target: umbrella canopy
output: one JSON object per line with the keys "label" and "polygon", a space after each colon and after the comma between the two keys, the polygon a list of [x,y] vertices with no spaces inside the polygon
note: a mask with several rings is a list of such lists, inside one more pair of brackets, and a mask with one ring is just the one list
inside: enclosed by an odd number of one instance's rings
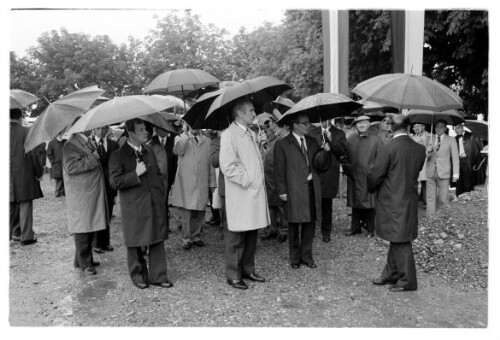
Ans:
{"label": "umbrella canopy", "polygon": [[210,74],[202,70],[196,69],[178,69],[163,73],[156,77],[148,86],[144,91],[145,94],[161,94],[180,95],[184,96],[194,91],[210,86],[218,86],[219,80]]}
{"label": "umbrella canopy", "polygon": [[141,118],[146,115],[162,111],[176,105],[182,104],[182,100],[172,96],[159,96],[133,95],[132,96],[116,97],[95,107],[83,115],[81,119],[76,122],[67,133],[74,133],[88,131],[100,127],[113,124],[135,118]]}
{"label": "umbrella canopy", "polygon": [[270,76],[260,76],[233,86],[225,88],[223,93],[215,98],[208,111],[204,122],[203,123],[204,128],[216,130],[222,130],[229,126],[232,120],[231,115],[232,108],[235,102],[240,99],[247,98],[252,102],[258,113],[264,103],[273,101],[278,96],[292,87],[282,81]]}
{"label": "umbrella canopy", "polygon": [[148,115],[142,116],[141,119],[149,122],[155,126],[162,129],[175,134],[179,134],[178,129],[171,123],[174,121],[181,120],[177,116],[171,113],[163,112],[153,113]]}
{"label": "umbrella canopy", "polygon": [[39,98],[32,94],[23,90],[15,89],[11,90],[10,91],[10,108],[17,108],[22,109],[22,108],[39,100]]}
{"label": "umbrella canopy", "polygon": [[395,113],[399,112],[397,108],[371,101],[367,101],[363,99],[356,101],[364,106],[361,107],[350,115],[366,115],[371,117],[374,116],[385,117],[387,112]]}
{"label": "umbrella canopy", "polygon": [[448,110],[443,112],[439,112],[424,110],[419,110],[415,109],[408,112],[408,117],[412,124],[417,123],[426,124],[432,127],[438,120],[442,120],[446,121],[447,125],[453,125],[465,122],[461,115],[455,110]]}
{"label": "umbrella canopy", "polygon": [[104,92],[95,85],[71,93],[51,103],[42,113],[31,127],[24,145],[26,153],[39,145],[56,137],[67,125],[71,124],[76,117],[88,110],[94,102]]}
{"label": "umbrella canopy", "polygon": [[442,111],[462,108],[463,104],[461,98],[449,88],[438,82],[429,78],[422,76],[398,73],[377,76],[364,81],[356,86],[352,91],[362,97],[363,99],[380,103],[400,109],[419,109],[437,111]]}
{"label": "umbrella canopy", "polygon": [[279,96],[278,96],[275,101],[272,102],[272,106],[282,113],[284,113],[294,106],[296,103],[291,100],[290,99]]}
{"label": "umbrella canopy", "polygon": [[279,122],[284,122],[292,116],[299,114],[306,114],[312,123],[317,123],[339,117],[347,116],[355,110],[360,108],[362,105],[342,94],[328,93],[320,93],[306,97],[297,103],[280,118]]}
{"label": "umbrella canopy", "polygon": [[211,105],[217,96],[221,95],[224,91],[224,89],[218,89],[218,90],[206,93],[199,97],[193,105],[182,118],[191,127],[195,129],[203,128],[203,123],[206,116]]}
{"label": "umbrella canopy", "polygon": [[472,120],[465,120],[465,127],[469,129],[472,133],[482,140],[484,140],[488,141],[488,137],[489,131],[488,123],[484,121]]}

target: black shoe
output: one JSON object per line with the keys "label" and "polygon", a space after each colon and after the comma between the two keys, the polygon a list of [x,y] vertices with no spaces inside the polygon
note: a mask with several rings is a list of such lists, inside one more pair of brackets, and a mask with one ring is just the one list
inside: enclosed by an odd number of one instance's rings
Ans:
{"label": "black shoe", "polygon": [[134,282],[133,283],[137,288],[141,289],[145,289],[149,287],[149,284],[145,282],[137,282],[139,283]]}
{"label": "black shoe", "polygon": [[20,240],[20,236],[12,236],[11,239],[12,241],[16,241],[19,242]]}
{"label": "black shoe", "polygon": [[360,230],[356,230],[354,231],[350,231],[347,233],[345,233],[345,236],[352,236],[358,234],[362,234],[362,231]]}
{"label": "black shoe", "polygon": [[275,239],[279,236],[275,233],[271,233],[270,234],[260,237],[261,239],[262,240]]}
{"label": "black shoe", "polygon": [[331,241],[331,237],[328,235],[323,235],[323,242],[327,243]]}
{"label": "black shoe", "polygon": [[233,288],[240,289],[245,290],[243,289],[248,289],[248,287],[246,283],[244,281],[240,280],[227,280],[227,283],[233,287]]}
{"label": "black shoe", "polygon": [[189,242],[183,245],[183,249],[188,250],[192,248],[192,243]]}
{"label": "black shoe", "polygon": [[94,249],[93,247],[93,251],[96,253],[100,254],[104,253],[104,250],[100,248],[95,247]]}
{"label": "black shoe", "polygon": [[377,285],[385,285],[392,284],[392,282],[381,277],[371,280],[372,284]]}
{"label": "black shoe", "polygon": [[115,249],[111,246],[109,245],[103,250],[109,251],[113,251]]}
{"label": "black shoe", "polygon": [[92,267],[88,267],[84,269],[84,272],[90,275],[96,275],[97,273],[96,269],[95,268],[91,266]]}
{"label": "black shoe", "polygon": [[204,247],[205,245],[206,244],[202,241],[201,240],[197,240],[198,241],[194,241],[192,244],[198,247]]}
{"label": "black shoe", "polygon": [[264,278],[259,276],[256,274],[249,274],[247,275],[243,275],[242,277],[250,280],[256,282],[265,282],[265,280]]}
{"label": "black shoe", "polygon": [[287,235],[279,235],[277,239],[277,240],[279,243],[283,243],[287,241]]}
{"label": "black shoe", "polygon": [[317,268],[317,267],[314,262],[301,262],[304,264],[308,267],[311,268]]}
{"label": "black shoe", "polygon": [[100,264],[100,262],[96,261],[92,261],[91,264],[93,267],[99,266]]}
{"label": "black shoe", "polygon": [[25,241],[22,241],[20,242],[22,246],[30,245],[36,243],[37,241],[37,240],[35,237],[34,239]]}
{"label": "black shoe", "polygon": [[389,289],[390,292],[402,292],[407,291],[416,290],[416,288],[414,289],[409,289],[399,286],[395,284],[393,284]]}
{"label": "black shoe", "polygon": [[220,219],[212,219],[210,220],[204,223],[206,223],[206,224],[214,226],[215,225],[220,225],[221,222]]}
{"label": "black shoe", "polygon": [[298,269],[300,266],[300,264],[298,263],[291,263],[291,268],[294,269]]}
{"label": "black shoe", "polygon": [[173,284],[169,281],[167,280],[166,282],[158,283],[151,283],[151,285],[153,285],[163,288],[169,288],[173,287]]}
{"label": "black shoe", "polygon": [[367,237],[369,238],[373,238],[374,236],[374,232],[368,232]]}

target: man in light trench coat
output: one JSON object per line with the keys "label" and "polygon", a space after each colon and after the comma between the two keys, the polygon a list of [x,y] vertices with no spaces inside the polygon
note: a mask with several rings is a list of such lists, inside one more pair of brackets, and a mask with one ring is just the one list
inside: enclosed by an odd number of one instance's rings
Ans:
{"label": "man in light trench coat", "polygon": [[264,179],[264,170],[256,135],[248,127],[255,117],[254,105],[247,100],[240,100],[233,107],[232,114],[235,121],[221,134],[220,168],[224,175],[225,187],[227,222],[227,230],[225,230],[226,260],[226,275],[228,284],[237,289],[248,289],[247,285],[241,278],[247,278],[256,282],[262,282],[266,280],[255,273],[255,255],[258,233],[258,229],[263,228],[270,224],[270,219]]}

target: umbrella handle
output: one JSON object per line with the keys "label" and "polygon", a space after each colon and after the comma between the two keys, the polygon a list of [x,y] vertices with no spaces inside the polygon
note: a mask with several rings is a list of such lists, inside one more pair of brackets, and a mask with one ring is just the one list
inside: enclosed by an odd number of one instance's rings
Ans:
{"label": "umbrella handle", "polygon": [[486,159],[486,158],[487,157],[483,158],[479,165],[474,165],[473,168],[474,171],[478,171],[479,170]]}

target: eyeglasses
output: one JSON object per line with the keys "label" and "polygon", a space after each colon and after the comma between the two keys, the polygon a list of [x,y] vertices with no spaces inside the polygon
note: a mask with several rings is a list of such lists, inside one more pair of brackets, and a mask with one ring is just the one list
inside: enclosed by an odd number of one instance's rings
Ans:
{"label": "eyeglasses", "polygon": [[390,119],[386,119],[382,120],[382,121],[388,124],[392,124],[391,125],[393,124]]}
{"label": "eyeglasses", "polygon": [[297,122],[297,124],[301,124],[305,126],[309,126],[312,124],[308,121],[304,122]]}

